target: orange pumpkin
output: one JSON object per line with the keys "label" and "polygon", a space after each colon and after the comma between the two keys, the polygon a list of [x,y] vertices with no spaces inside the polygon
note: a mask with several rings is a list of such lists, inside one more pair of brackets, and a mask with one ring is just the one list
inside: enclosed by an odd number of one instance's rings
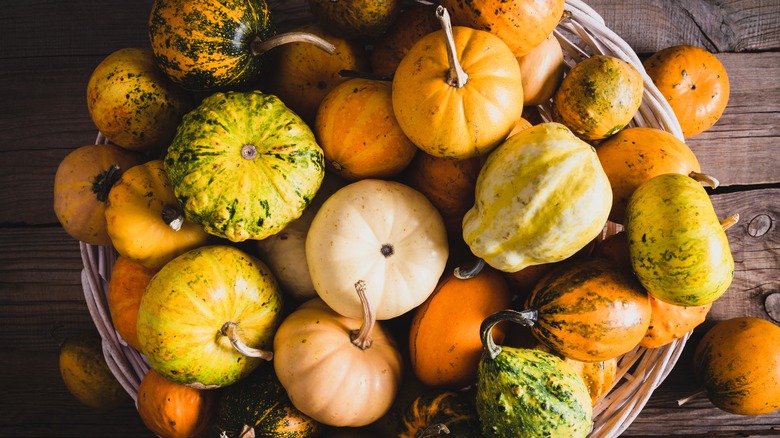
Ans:
{"label": "orange pumpkin", "polygon": [[684,137],[688,138],[709,129],[719,120],[726,108],[730,93],[730,85],[728,76],[724,66],[714,54],[702,48],[689,45],[679,45],[666,48],[653,54],[643,62],[646,71],[660,92],[666,99],[678,119]]}
{"label": "orange pumpkin", "polygon": [[146,267],[141,264],[120,255],[116,260],[112,269],[111,276],[107,290],[107,302],[113,326],[124,341],[133,348],[140,351],[136,328],[137,317],[141,299],[150,280],[158,270]]}
{"label": "orange pumpkin", "polygon": [[440,28],[434,14],[433,14],[430,6],[419,4],[415,4],[401,12],[389,29],[375,42],[369,58],[372,71],[377,74],[384,75],[390,75],[394,73],[399,63],[417,41],[424,36]]}
{"label": "orange pumpkin", "polygon": [[530,121],[523,117],[520,117],[517,121],[507,137],[508,138],[517,133],[529,128],[533,126],[533,125]]}
{"label": "orange pumpkin", "polygon": [[393,113],[390,82],[360,78],[353,78],[335,87],[320,104],[314,128],[319,143],[323,150],[327,165],[338,175],[350,181],[368,178],[386,179],[396,175],[408,166],[418,149],[405,135],[398,124]]}
{"label": "orange pumpkin", "polygon": [[311,126],[314,124],[317,111],[321,102],[332,89],[350,78],[339,74],[341,70],[367,71],[369,67],[368,56],[363,46],[344,38],[333,35],[317,24],[299,25],[295,30],[315,35],[334,45],[334,53],[329,53],[314,45],[304,42],[296,42],[283,45],[275,49],[276,57],[267,86],[268,93],[274,94]]}
{"label": "orange pumpkin", "polygon": [[73,238],[92,245],[111,245],[111,240],[106,230],[105,210],[108,193],[123,171],[143,162],[140,154],[109,144],[100,144],[82,146],[72,151],[61,161],[55,174],[54,187],[54,211],[64,230]]}
{"label": "orange pumpkin", "polygon": [[509,46],[515,56],[523,56],[542,43],[557,25],[561,18],[564,10],[564,0],[517,0],[509,2],[502,0],[465,1],[457,0],[442,0],[441,4],[450,10],[454,24],[472,27],[476,29],[488,31],[497,36]]}
{"label": "orange pumpkin", "polygon": [[524,102],[525,106],[540,105],[550,100],[557,90],[564,78],[565,68],[562,46],[554,35],[550,33],[548,37],[526,54],[517,58],[520,67],[523,86]]}
{"label": "orange pumpkin", "polygon": [[504,140],[522,114],[523,91],[518,63],[511,51],[499,38],[490,33],[461,26],[452,27],[446,10],[440,6],[436,10],[436,16],[440,19],[443,29],[429,34],[417,41],[400,63],[393,77],[392,102],[397,121],[406,135],[422,150],[437,157],[464,159],[486,154]]}
{"label": "orange pumpkin", "polygon": [[[479,328],[483,320],[493,313],[511,306],[512,295],[506,282],[499,271],[487,267],[474,277],[467,279],[458,279],[452,273],[446,274],[429,298],[415,310],[411,325],[409,340],[409,352],[413,371],[419,380],[430,387],[457,389],[468,385],[476,381],[477,369],[482,350]],[[501,343],[504,336],[504,329],[497,326],[492,333],[496,342]]]}
{"label": "orange pumpkin", "polygon": [[151,368],[143,377],[138,389],[137,407],[139,415],[145,426],[154,433],[164,438],[185,438],[196,437],[206,432],[216,416],[216,391],[197,389],[169,381]]}

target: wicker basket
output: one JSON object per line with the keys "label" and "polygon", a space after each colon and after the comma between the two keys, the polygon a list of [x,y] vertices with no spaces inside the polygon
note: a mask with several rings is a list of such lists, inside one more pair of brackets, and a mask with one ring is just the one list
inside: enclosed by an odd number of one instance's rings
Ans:
{"label": "wicker basket", "polygon": [[[662,129],[682,139],[681,129],[673,112],[645,72],[640,60],[628,44],[608,28],[597,13],[580,0],[566,0],[565,9],[570,15],[560,23],[554,32],[563,49],[566,63],[569,68],[577,62],[595,54],[605,54],[625,60],[635,66],[643,74],[645,89],[642,105],[631,124]],[[638,347],[618,359],[618,373],[614,387],[594,408],[594,426],[590,437],[616,437],[626,430],[640,412],[656,388],[665,378],[676,363],[690,334],[660,348],[652,349]],[[150,368],[142,354],[127,345],[117,333],[112,324],[106,298],[107,286],[116,256],[114,248],[93,246],[80,242],[80,249],[84,267],[81,278],[88,309],[103,340],[103,350],[110,369],[130,395],[136,400],[141,379]],[[281,30],[311,20],[308,4],[305,0],[267,0]],[[550,104],[537,107],[543,119],[550,120]],[[619,229],[613,224],[608,224],[602,237],[612,234]],[[96,144],[108,141],[99,133]]]}

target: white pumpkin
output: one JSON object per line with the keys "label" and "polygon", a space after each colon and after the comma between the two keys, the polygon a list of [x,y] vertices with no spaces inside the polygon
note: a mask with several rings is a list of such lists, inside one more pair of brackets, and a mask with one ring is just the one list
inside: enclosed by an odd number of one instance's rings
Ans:
{"label": "white pumpkin", "polygon": [[364,313],[361,302],[355,291],[355,284],[360,280],[365,281],[367,298],[376,312],[376,319],[381,320],[395,318],[421,304],[434,290],[445,268],[448,256],[448,242],[445,226],[441,215],[425,196],[408,186],[397,182],[372,179],[365,179],[345,186],[328,198],[317,213],[309,230],[306,242],[306,257],[314,287],[324,302],[340,315],[360,319]]}

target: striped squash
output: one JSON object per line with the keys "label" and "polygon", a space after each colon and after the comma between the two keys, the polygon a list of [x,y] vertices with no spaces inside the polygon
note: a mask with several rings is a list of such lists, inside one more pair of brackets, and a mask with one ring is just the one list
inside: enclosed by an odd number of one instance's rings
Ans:
{"label": "striped squash", "polygon": [[159,66],[173,81],[190,90],[201,91],[241,87],[258,78],[266,67],[266,60],[252,48],[260,42],[273,36],[276,32],[266,0],[154,0],[148,24],[151,46]]}
{"label": "striped squash", "polygon": [[318,191],[324,176],[324,164],[323,151],[316,142],[312,131],[301,119],[274,96],[255,91],[216,93],[204,99],[201,105],[184,117],[177,134],[164,159],[165,168],[173,184],[174,190],[187,219],[202,225],[208,233],[237,242],[249,239],[261,239],[278,232],[290,222],[299,217]]}

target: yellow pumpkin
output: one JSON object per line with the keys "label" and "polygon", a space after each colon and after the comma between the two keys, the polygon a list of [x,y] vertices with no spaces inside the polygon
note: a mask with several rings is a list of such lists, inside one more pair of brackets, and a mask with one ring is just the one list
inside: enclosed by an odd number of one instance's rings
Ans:
{"label": "yellow pumpkin", "polygon": [[551,99],[564,79],[565,67],[562,48],[555,35],[551,34],[548,37],[526,54],[517,58],[520,68],[523,87],[524,105],[528,106],[544,104]]}
{"label": "yellow pumpkin", "polygon": [[362,286],[358,284],[353,289],[365,305],[365,314],[359,319],[345,317],[336,313],[319,298],[314,298],[304,303],[285,318],[274,336],[274,370],[294,406],[302,412],[325,425],[358,427],[373,423],[388,412],[400,388],[403,364],[403,360],[392,335],[376,322],[371,302],[366,300]]}
{"label": "yellow pumpkin", "polygon": [[210,235],[199,225],[186,219],[173,190],[172,184],[166,173],[162,160],[152,160],[145,163],[128,169],[110,191],[105,212],[108,233],[115,248],[119,254],[152,269],[158,269],[177,256],[206,243]]}
{"label": "yellow pumpkin", "polygon": [[327,199],[317,212],[310,226],[306,241],[306,258],[314,287],[320,297],[339,314],[358,319],[363,313],[363,307],[354,290],[354,284],[360,280],[366,282],[366,293],[376,312],[377,319],[383,320],[397,317],[422,303],[434,290],[447,262],[448,244],[444,222],[436,208],[419,192],[401,183],[385,180],[365,179],[345,186]]}
{"label": "yellow pumpkin", "polygon": [[70,152],[60,163],[55,175],[54,186],[54,200],[53,205],[55,213],[64,230],[73,238],[91,245],[111,245],[111,240],[106,230],[105,210],[108,193],[123,171],[142,162],[142,158],[139,154],[111,144],[99,144],[79,147]]}
{"label": "yellow pumpkin", "polygon": [[723,65],[715,55],[703,48],[687,45],[679,45],[666,48],[655,53],[645,60],[643,64],[648,74],[660,92],[666,99],[676,116],[683,132],[683,136],[687,138],[709,129],[720,119],[727,105],[730,92],[729,78]]}
{"label": "yellow pumpkin", "polygon": [[429,34],[417,41],[398,65],[393,78],[392,100],[394,112],[401,128],[414,144],[427,153],[438,157],[462,159],[486,154],[504,140],[522,114],[523,104],[523,90],[519,66],[510,49],[497,37],[487,32],[460,26],[452,27],[446,9],[438,6],[436,13],[442,24],[443,29]]}
{"label": "yellow pumpkin", "polygon": [[389,178],[396,175],[406,168],[414,157],[418,149],[405,135],[398,124],[393,113],[391,95],[391,86],[390,82],[360,78],[354,78],[342,83],[329,92],[320,105],[317,113],[314,130],[329,168],[341,177],[351,181],[366,178]]}

